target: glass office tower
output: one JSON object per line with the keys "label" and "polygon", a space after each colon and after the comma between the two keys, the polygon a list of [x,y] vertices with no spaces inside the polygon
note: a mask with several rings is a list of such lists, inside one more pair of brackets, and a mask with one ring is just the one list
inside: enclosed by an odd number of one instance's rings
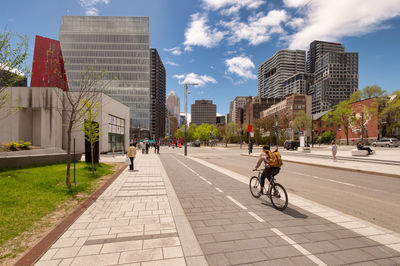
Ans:
{"label": "glass office tower", "polygon": [[69,88],[73,91],[79,90],[81,74],[89,69],[100,72],[105,72],[111,81],[109,86],[104,93],[128,106],[130,110],[130,127],[148,133],[150,128],[150,40],[149,17],[113,17],[91,16],[63,16],[60,31],[60,39]]}

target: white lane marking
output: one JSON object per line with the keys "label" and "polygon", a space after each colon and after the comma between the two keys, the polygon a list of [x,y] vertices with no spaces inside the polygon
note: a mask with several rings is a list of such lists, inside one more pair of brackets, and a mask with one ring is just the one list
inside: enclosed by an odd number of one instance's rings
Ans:
{"label": "white lane marking", "polygon": [[[367,226],[368,227],[354,228],[347,228],[350,230],[388,247],[400,252],[400,235],[394,232],[387,229],[360,219],[350,215],[348,215],[326,206],[291,193],[291,199],[290,204],[294,205],[309,212],[326,219],[336,224],[340,224],[334,219],[344,219],[347,221],[351,221],[358,222]],[[190,159],[221,173],[234,179],[245,184],[248,184],[249,178],[229,170],[207,162],[197,158],[189,156]],[[386,235],[390,235],[397,239],[398,244],[388,244],[389,241],[383,238]],[[373,230],[375,232],[372,236],[370,232]],[[376,233],[378,231],[382,231],[382,234]],[[286,172],[291,172],[297,174],[296,172],[288,171]]]}
{"label": "white lane marking", "polygon": [[326,178],[322,178],[317,176],[310,176],[313,178],[317,179],[331,182],[345,185],[355,187],[357,186],[354,184],[343,182],[330,179]]}
{"label": "white lane marking", "polygon": [[200,175],[184,163],[177,159],[176,160],[189,170],[199,177],[201,179],[210,185],[212,185],[212,183],[205,178]]}
{"label": "white lane marking", "polygon": [[279,230],[275,228],[271,228],[272,231],[279,236],[304,255],[308,257],[311,260],[318,265],[323,266],[328,265],[326,264],[318,258],[310,253],[310,252],[298,244]]}
{"label": "white lane marking", "polygon": [[231,196],[227,195],[226,197],[229,199],[241,208],[245,210],[247,210],[247,207],[243,206],[243,205],[233,198]]}
{"label": "white lane marking", "polygon": [[247,212],[257,220],[260,222],[266,222],[264,220],[253,212]]}
{"label": "white lane marking", "polygon": [[215,189],[220,192],[223,193],[223,191],[217,187]]}

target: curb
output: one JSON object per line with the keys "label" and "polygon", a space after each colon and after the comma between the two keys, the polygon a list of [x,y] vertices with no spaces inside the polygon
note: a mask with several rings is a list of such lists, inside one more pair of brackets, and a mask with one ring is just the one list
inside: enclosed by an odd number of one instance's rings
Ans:
{"label": "curb", "polygon": [[[333,166],[320,164],[305,162],[301,162],[293,160],[288,159],[284,159],[284,161],[290,162],[293,163],[309,165],[314,166],[322,167],[340,170],[355,172],[361,173],[378,175],[390,177],[395,178],[400,178],[400,175],[392,174],[388,173],[384,173],[366,170],[357,169],[345,168],[337,166]],[[259,157],[257,156],[245,154],[239,154],[242,156],[255,157]]]}
{"label": "curb", "polygon": [[14,264],[14,266],[21,266],[32,265],[37,262],[40,258],[52,245],[80,216],[87,209],[94,203],[97,199],[117,178],[125,169],[127,165],[121,167],[99,188],[87,199],[83,202],[71,213],[65,218],[53,229],[37,243]]}

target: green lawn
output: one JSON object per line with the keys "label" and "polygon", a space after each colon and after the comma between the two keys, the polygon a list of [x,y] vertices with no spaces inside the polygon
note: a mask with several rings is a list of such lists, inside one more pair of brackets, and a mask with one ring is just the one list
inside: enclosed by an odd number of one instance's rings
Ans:
{"label": "green lawn", "polygon": [[[68,189],[65,183],[66,168],[66,164],[57,164],[46,166],[7,170],[0,170],[0,247],[7,241],[15,237],[19,234],[25,231],[31,230],[35,222],[39,221],[41,218],[55,210],[58,205],[63,202],[74,197],[81,192],[91,192],[95,189],[94,181],[99,177],[113,173],[112,166],[104,164],[97,166],[97,177],[93,177],[90,172],[90,166],[83,162],[76,163],[76,186],[72,183],[72,188]],[[73,182],[73,168],[71,168],[71,182]]]}

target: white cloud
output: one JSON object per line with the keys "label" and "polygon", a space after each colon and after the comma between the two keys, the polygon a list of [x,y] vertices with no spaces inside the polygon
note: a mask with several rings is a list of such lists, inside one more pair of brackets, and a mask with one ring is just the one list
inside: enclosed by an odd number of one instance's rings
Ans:
{"label": "white cloud", "polygon": [[248,9],[255,9],[264,4],[265,2],[262,0],[203,0],[204,6],[207,9],[216,10],[232,6],[245,7]]}
{"label": "white cloud", "polygon": [[205,75],[199,75],[195,73],[190,73],[188,74],[184,73],[186,74],[177,75],[173,75],[174,78],[178,79],[178,84],[195,83],[199,85],[197,86],[203,86],[207,84],[205,83],[217,83],[217,82],[213,77]]}
{"label": "white cloud", "polygon": [[247,79],[257,79],[257,76],[253,73],[253,69],[256,67],[250,58],[246,56],[238,56],[230,59],[225,60],[225,65],[229,68],[225,71],[228,73],[232,73],[237,75],[242,78]]}
{"label": "white cloud", "polygon": [[180,66],[180,65],[176,63],[169,60],[166,60],[165,64],[173,66]]}
{"label": "white cloud", "polygon": [[177,47],[169,48],[171,49],[165,48],[162,50],[172,53],[174,55],[178,55],[182,54],[181,48],[178,46]]}
{"label": "white cloud", "polygon": [[86,16],[98,16],[98,9],[94,7],[89,7],[91,8],[87,8],[86,11]]}
{"label": "white cloud", "polygon": [[357,36],[365,34],[384,28],[383,22],[400,15],[400,5],[398,0],[383,0],[378,2],[374,0],[337,0],[333,1],[321,0],[315,0],[311,1],[305,0],[284,0],[284,4],[288,7],[301,8],[295,13],[301,13],[304,17],[305,22],[299,31],[289,36],[289,49],[306,49],[312,40],[339,41],[342,37]]}
{"label": "white cloud", "polygon": [[99,12],[99,11],[95,6],[95,5],[100,4],[109,4],[109,0],[79,0],[79,2],[82,8],[85,8],[85,12],[87,16],[98,16]]}
{"label": "white cloud", "polygon": [[287,21],[288,15],[285,10],[270,10],[266,16],[262,13],[259,13],[254,16],[249,17],[248,23],[241,22],[238,17],[235,18],[229,22],[221,22],[221,24],[229,30],[231,35],[228,40],[232,43],[238,42],[242,40],[246,40],[252,45],[258,45],[262,43],[267,42],[270,40],[272,34],[277,33],[283,33],[284,31],[282,27],[281,28],[281,23]]}
{"label": "white cloud", "polygon": [[303,18],[295,18],[291,19],[288,23],[285,24],[288,26],[294,29],[298,29],[302,27],[304,25],[305,21]]}
{"label": "white cloud", "polygon": [[191,21],[186,29],[185,34],[185,41],[184,43],[185,47],[185,51],[189,51],[192,49],[191,46],[203,46],[209,48],[217,46],[220,41],[222,40],[226,33],[216,29],[212,29],[207,25],[208,19],[207,14],[196,13],[191,15]]}

